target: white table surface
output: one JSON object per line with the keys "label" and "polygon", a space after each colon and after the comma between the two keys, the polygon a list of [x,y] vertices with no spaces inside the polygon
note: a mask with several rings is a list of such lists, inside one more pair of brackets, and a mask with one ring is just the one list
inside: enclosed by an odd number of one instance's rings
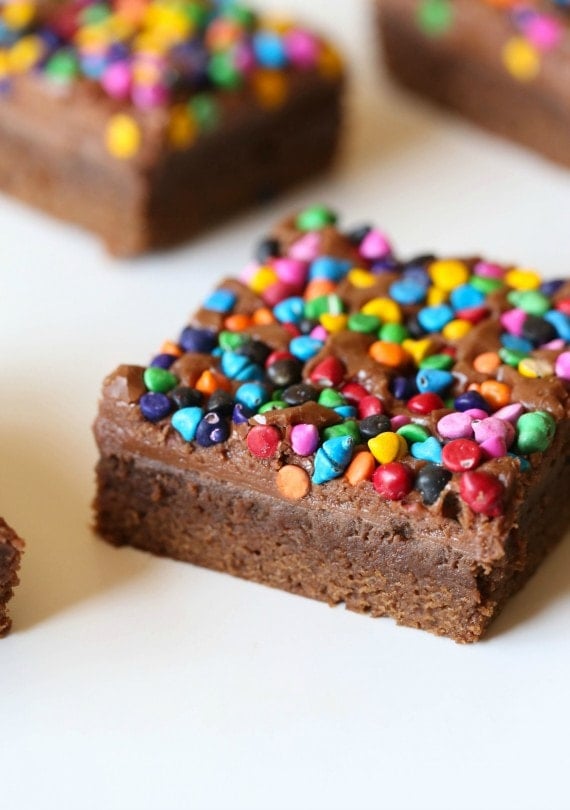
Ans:
{"label": "white table surface", "polygon": [[335,173],[264,209],[241,217],[177,252],[121,264],[105,256],[95,239],[0,197],[0,444],[0,511],[28,541],[19,587],[12,604],[13,633],[0,643],[0,807],[21,810],[187,810],[275,810],[368,807],[390,810],[569,809],[570,799],[567,779],[570,657],[570,542],[563,543],[504,612],[486,642],[467,647],[263,587],[128,549],[116,550],[94,538],[89,527],[96,452],[90,431],[102,377],[120,362],[145,362],[165,337],[173,337],[217,277],[240,270],[256,240],[274,220],[300,204],[321,199],[345,212],[347,223],[373,219],[391,233],[402,251],[485,252],[492,258],[523,261],[551,277],[569,272],[569,173],[402,96],[378,76],[366,0],[289,0],[288,4],[337,38],[353,61],[353,91],[347,147]]}

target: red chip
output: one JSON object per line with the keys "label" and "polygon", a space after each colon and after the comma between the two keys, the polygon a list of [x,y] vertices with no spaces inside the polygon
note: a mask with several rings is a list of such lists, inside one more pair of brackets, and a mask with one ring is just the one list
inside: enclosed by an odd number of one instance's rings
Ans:
{"label": "red chip", "polygon": [[375,490],[383,497],[388,500],[402,500],[405,496],[409,494],[413,486],[413,475],[410,469],[404,464],[397,462],[392,462],[379,466],[376,470],[373,476],[373,485]]}
{"label": "red chip", "polygon": [[483,454],[478,444],[470,439],[455,439],[446,444],[443,448],[442,453],[442,460],[445,467],[453,472],[463,472],[475,469],[483,461]]}
{"label": "red chip", "polygon": [[503,513],[503,505],[504,487],[501,481],[496,477],[484,472],[466,472],[460,479],[460,493],[462,498],[473,511],[491,517],[496,517]]}
{"label": "red chip", "polygon": [[276,427],[269,425],[266,426],[260,425],[252,428],[249,432],[246,439],[248,448],[253,455],[259,458],[267,459],[271,458],[275,455],[281,439],[281,435],[279,431]]}
{"label": "red chip", "polygon": [[467,321],[475,325],[488,316],[489,312],[487,307],[480,306],[478,307],[473,307],[456,310],[455,314],[455,318]]}
{"label": "red chip", "polygon": [[368,391],[360,384],[353,382],[347,382],[342,388],[340,392],[345,398],[349,404],[353,405],[359,403],[364,398],[369,397]]}
{"label": "red chip", "polygon": [[440,396],[432,392],[426,392],[414,396],[408,401],[407,406],[411,412],[420,415],[426,415],[430,413],[434,410],[437,410],[446,407]]}
{"label": "red chip", "polygon": [[301,332],[295,324],[289,322],[281,324],[282,328],[288,332],[293,337],[297,337],[301,335]]}
{"label": "red chip", "polygon": [[343,363],[337,357],[330,356],[318,363],[310,374],[310,378],[312,383],[325,387],[338,387],[343,380],[346,373],[346,369]]}
{"label": "red chip", "polygon": [[375,396],[370,395],[361,399],[358,403],[358,414],[360,419],[364,419],[370,416],[384,413],[384,406],[381,400]]}

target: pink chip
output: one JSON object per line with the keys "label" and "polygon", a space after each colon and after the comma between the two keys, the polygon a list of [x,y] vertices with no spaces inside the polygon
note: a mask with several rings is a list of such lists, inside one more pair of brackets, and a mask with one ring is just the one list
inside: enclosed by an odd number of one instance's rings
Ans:
{"label": "pink chip", "polygon": [[260,265],[256,262],[249,262],[242,271],[239,275],[239,279],[243,284],[248,284],[258,271],[260,269]]}
{"label": "pink chip", "polygon": [[480,261],[474,267],[474,274],[478,276],[489,278],[501,279],[505,272],[503,268],[497,265],[488,262]]}
{"label": "pink chip", "polygon": [[321,242],[321,235],[317,232],[309,232],[296,241],[289,250],[289,258],[307,262],[313,261],[319,255]]}
{"label": "pink chip", "polygon": [[446,415],[439,420],[437,424],[437,429],[442,438],[448,439],[471,438],[473,434],[472,421],[474,420],[465,412],[455,412]]}
{"label": "pink chip", "polygon": [[318,325],[312,329],[310,333],[310,337],[324,342],[328,338],[328,334],[326,330],[322,325]]}
{"label": "pink chip", "polygon": [[499,436],[494,436],[481,443],[480,446],[481,450],[490,458],[499,458],[505,456],[507,452],[507,448],[505,439]]}
{"label": "pink chip", "polygon": [[563,32],[562,27],[558,21],[552,16],[545,14],[533,14],[529,16],[529,21],[523,26],[525,35],[539,50],[546,51],[550,50],[556,47],[561,40]]}
{"label": "pink chip", "polygon": [[392,248],[386,236],[376,229],[371,229],[360,244],[359,251],[364,258],[372,260],[383,258],[391,253]]}
{"label": "pink chip", "polygon": [[506,423],[495,417],[489,417],[487,418],[473,423],[473,429],[476,441],[482,443],[492,438],[497,437],[506,438],[507,432]]}
{"label": "pink chip", "polygon": [[570,351],[561,353],[556,360],[555,367],[555,372],[558,377],[565,380],[570,380]]}
{"label": "pink chip", "polygon": [[285,48],[287,55],[293,64],[299,68],[310,69],[316,64],[319,53],[319,43],[315,36],[308,32],[300,29],[295,29],[288,32],[284,39]]}
{"label": "pink chip", "polygon": [[302,287],[306,280],[308,269],[307,263],[302,261],[289,258],[277,258],[273,260],[272,265],[277,274],[279,280],[297,287]]}
{"label": "pink chip", "polygon": [[130,92],[131,86],[131,70],[129,64],[125,61],[118,61],[111,64],[106,68],[101,80],[101,83],[107,94],[113,98],[123,100],[127,98]]}
{"label": "pink chip", "polygon": [[311,424],[298,424],[293,427],[291,431],[291,445],[294,452],[301,456],[308,456],[315,452],[318,446],[319,440],[319,435],[317,427]]}
{"label": "pink chip", "polygon": [[503,407],[494,413],[494,417],[510,423],[515,423],[525,410],[521,403],[513,403]]}
{"label": "pink chip", "polygon": [[527,316],[527,313],[523,310],[516,308],[504,312],[500,317],[501,324],[509,333],[518,337],[522,335],[523,326]]}

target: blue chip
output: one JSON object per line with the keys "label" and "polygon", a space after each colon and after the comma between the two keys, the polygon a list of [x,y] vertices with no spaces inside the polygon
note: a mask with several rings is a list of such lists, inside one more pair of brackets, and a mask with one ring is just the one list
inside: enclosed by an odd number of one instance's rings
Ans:
{"label": "blue chip", "polygon": [[420,393],[424,393],[429,392],[439,394],[444,393],[454,381],[454,377],[450,372],[437,369],[421,369],[416,376],[416,383]]}
{"label": "blue chip", "polygon": [[442,459],[442,447],[438,440],[432,436],[421,442],[415,442],[411,444],[410,451],[411,455],[417,459],[423,460],[437,464],[440,464]]}
{"label": "blue chip", "polygon": [[263,67],[274,69],[280,69],[286,66],[287,62],[287,56],[285,50],[283,41],[278,34],[268,31],[262,31],[255,34],[253,38],[253,48],[258,61]]}
{"label": "blue chip", "polygon": [[203,416],[204,412],[200,407],[187,407],[179,410],[174,413],[171,420],[172,425],[182,437],[187,442],[193,441],[196,435],[197,427]]}
{"label": "blue chip", "polygon": [[295,357],[304,362],[305,362],[313,358],[324,346],[324,342],[306,335],[302,335],[292,339],[289,346],[289,350]]}
{"label": "blue chip", "polygon": [[389,289],[390,296],[398,303],[402,305],[409,305],[420,304],[425,300],[426,294],[426,290],[425,286],[411,279],[403,279],[393,283]]}
{"label": "blue chip", "polygon": [[457,287],[451,291],[450,298],[452,304],[455,309],[465,309],[482,306],[486,299],[485,294],[469,284],[465,284]]}
{"label": "blue chip", "polygon": [[436,306],[426,307],[420,310],[417,316],[420,325],[428,332],[440,332],[454,317],[453,310],[446,304]]}
{"label": "blue chip", "polygon": [[237,298],[236,294],[229,290],[219,289],[210,294],[203,304],[203,308],[222,313],[227,313],[231,311],[235,303]]}
{"label": "blue chip", "polygon": [[501,343],[504,348],[525,353],[531,352],[534,347],[530,341],[524,338],[508,333],[503,333],[501,336]]}
{"label": "blue chip", "polygon": [[309,280],[320,279],[326,279],[335,282],[342,280],[353,265],[352,262],[328,256],[322,256],[312,261],[309,271]]}
{"label": "blue chip", "polygon": [[298,323],[304,316],[304,312],[305,302],[303,298],[299,297],[292,297],[283,300],[276,305],[273,310],[273,313],[279,322],[284,323]]}
{"label": "blue chip", "polygon": [[566,342],[570,342],[570,317],[562,312],[555,310],[551,310],[544,315],[544,320],[548,321],[556,330],[559,337],[563,339]]}

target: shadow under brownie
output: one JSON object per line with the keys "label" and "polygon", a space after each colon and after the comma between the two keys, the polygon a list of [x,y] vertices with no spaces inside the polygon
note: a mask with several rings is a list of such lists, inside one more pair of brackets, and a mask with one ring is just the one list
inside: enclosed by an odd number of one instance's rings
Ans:
{"label": "shadow under brownie", "polygon": [[570,523],[566,483],[570,464],[569,384],[570,286],[566,280],[544,282],[535,272],[478,259],[397,258],[385,234],[368,226],[344,232],[337,227],[334,213],[318,205],[290,218],[261,243],[240,279],[227,279],[206,301],[175,342],[167,342],[148,367],[120,366],[105,382],[95,433],[101,455],[98,467],[97,530],[114,545],[129,544],[363,612],[465,641],[478,640],[510,595],[523,584]]}

